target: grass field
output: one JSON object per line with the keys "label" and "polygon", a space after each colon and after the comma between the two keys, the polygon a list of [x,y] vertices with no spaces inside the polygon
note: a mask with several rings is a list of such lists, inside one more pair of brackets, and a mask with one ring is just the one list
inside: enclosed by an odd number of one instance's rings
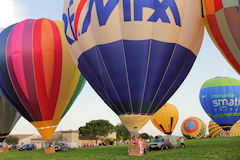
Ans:
{"label": "grass field", "polygon": [[179,148],[179,145],[177,148],[170,150],[156,151],[152,151],[141,157],[134,157],[128,156],[128,145],[118,146],[114,146],[91,148],[83,149],[79,149],[70,151],[60,152],[52,154],[46,155],[43,150],[27,151],[11,151],[7,153],[0,153],[0,160],[77,160],[81,159],[88,160],[104,160],[111,159],[115,160],[132,159],[162,160],[161,159],[168,160],[166,159],[172,160],[176,159],[177,160],[181,159],[188,160],[194,159],[195,160],[202,159],[206,160],[207,159],[226,160],[224,159],[235,160],[240,160],[240,137],[236,137],[232,138],[220,138],[193,140],[185,140],[186,148]]}

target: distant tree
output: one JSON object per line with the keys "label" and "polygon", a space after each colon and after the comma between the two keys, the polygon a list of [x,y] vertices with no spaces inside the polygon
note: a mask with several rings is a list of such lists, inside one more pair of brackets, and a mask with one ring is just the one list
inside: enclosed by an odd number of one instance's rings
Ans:
{"label": "distant tree", "polygon": [[17,145],[19,141],[19,138],[15,136],[9,135],[11,136],[6,137],[5,142],[8,144]]}
{"label": "distant tree", "polygon": [[126,127],[122,124],[119,124],[115,126],[115,130],[117,133],[117,139],[120,140],[125,140],[130,139],[130,133]]}
{"label": "distant tree", "polygon": [[90,122],[86,123],[86,125],[79,128],[80,134],[83,136],[91,138],[95,138],[96,139],[96,143],[97,143],[97,139],[102,136],[106,137],[108,134],[113,132],[115,128],[108,120],[91,120]]}
{"label": "distant tree", "polygon": [[150,137],[147,133],[143,133],[139,135],[141,136],[140,137],[143,139],[149,139]]}

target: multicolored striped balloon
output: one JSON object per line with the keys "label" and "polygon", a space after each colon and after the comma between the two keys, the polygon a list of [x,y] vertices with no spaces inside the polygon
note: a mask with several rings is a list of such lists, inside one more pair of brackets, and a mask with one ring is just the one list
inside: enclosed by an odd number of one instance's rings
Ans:
{"label": "multicolored striped balloon", "polygon": [[51,137],[60,121],[69,109],[83,87],[85,80],[73,62],[67,48],[63,29],[61,21],[53,21],[46,19],[39,19],[37,20],[29,19],[10,26],[1,32],[0,39],[0,87],[8,99],[24,117],[34,125],[43,137],[44,139],[49,140]]}
{"label": "multicolored striped balloon", "polygon": [[204,15],[205,25],[208,31],[208,32],[216,46],[225,58],[238,73],[240,74],[240,29],[239,31],[240,25],[240,9],[239,11],[240,1],[238,0],[202,0]]}
{"label": "multicolored striped balloon", "polygon": [[107,0],[65,0],[63,12],[63,17],[65,32],[69,47],[74,61],[88,82],[103,100],[119,117],[123,124],[127,127],[130,132],[138,132],[148,121],[155,112],[161,108],[176,91],[188,74],[192,67],[201,46],[203,37],[204,27],[201,11],[201,0]]}
{"label": "multicolored striped balloon", "polygon": [[175,105],[168,103],[166,103],[152,116],[151,120],[154,126],[159,129],[159,130],[165,134],[171,135],[176,125],[178,120],[179,114],[178,110]]}
{"label": "multicolored striped balloon", "polygon": [[211,138],[215,138],[220,136],[220,134],[226,134],[226,131],[221,128],[223,127],[220,127],[217,123],[212,120],[210,120],[208,127],[210,136]]}
{"label": "multicolored striped balloon", "polygon": [[195,117],[190,117],[186,119],[185,119],[182,124],[181,127],[182,134],[186,137],[190,139],[199,139],[204,137],[206,132],[206,124],[201,120]]}
{"label": "multicolored striped balloon", "polygon": [[234,124],[231,129],[229,133],[229,136],[240,136],[240,120]]}

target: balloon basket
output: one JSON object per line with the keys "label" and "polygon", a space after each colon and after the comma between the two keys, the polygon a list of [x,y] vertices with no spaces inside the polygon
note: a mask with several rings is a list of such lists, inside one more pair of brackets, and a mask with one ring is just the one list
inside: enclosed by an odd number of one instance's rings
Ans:
{"label": "balloon basket", "polygon": [[129,156],[143,156],[143,151],[138,143],[133,143],[133,142],[131,139],[128,149]]}
{"label": "balloon basket", "polygon": [[7,147],[2,147],[1,149],[0,147],[0,152],[8,152],[9,151]]}
{"label": "balloon basket", "polygon": [[48,147],[50,148],[45,148],[44,150],[46,154],[50,154],[55,153],[55,148],[53,147]]}

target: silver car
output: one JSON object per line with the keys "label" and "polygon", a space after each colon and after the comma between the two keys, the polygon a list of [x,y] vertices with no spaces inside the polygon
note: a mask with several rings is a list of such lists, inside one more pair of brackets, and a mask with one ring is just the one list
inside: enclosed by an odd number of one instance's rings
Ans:
{"label": "silver car", "polygon": [[150,143],[148,145],[149,151],[153,150],[154,149],[159,149],[164,150],[162,149],[167,149],[166,141],[162,138],[155,138],[153,139],[152,139]]}

